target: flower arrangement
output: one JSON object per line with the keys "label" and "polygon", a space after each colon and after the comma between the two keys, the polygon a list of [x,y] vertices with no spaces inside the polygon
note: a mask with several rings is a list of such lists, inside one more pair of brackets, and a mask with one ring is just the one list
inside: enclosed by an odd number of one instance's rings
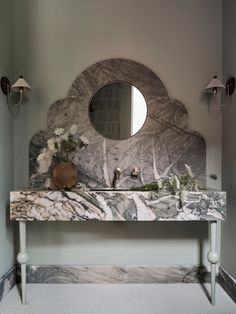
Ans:
{"label": "flower arrangement", "polygon": [[[170,192],[174,194],[179,192],[180,193],[181,193],[185,191],[197,191],[201,188],[198,183],[189,165],[185,164],[185,169],[186,169],[185,173],[178,175],[172,174],[169,176],[161,177],[156,181],[139,187],[131,188],[131,190],[146,191],[166,191]],[[217,176],[215,174],[211,174],[209,177],[213,180],[217,180]]]}
{"label": "flower arrangement", "polygon": [[47,147],[42,149],[41,153],[37,157],[38,168],[37,169],[39,174],[47,172],[51,165],[53,161],[60,161],[67,162],[71,161],[71,155],[75,150],[79,149],[83,150],[87,147],[89,143],[88,139],[84,136],[78,134],[78,129],[76,125],[72,125],[68,131],[63,128],[56,128],[54,131],[54,136],[47,141]]}

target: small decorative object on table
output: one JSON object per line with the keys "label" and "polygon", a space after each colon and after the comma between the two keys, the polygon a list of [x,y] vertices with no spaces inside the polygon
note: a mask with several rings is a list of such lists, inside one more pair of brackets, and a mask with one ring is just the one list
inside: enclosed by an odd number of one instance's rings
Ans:
{"label": "small decorative object on table", "polygon": [[64,189],[70,189],[76,185],[78,180],[78,172],[76,166],[71,162],[64,162],[62,161],[57,163],[53,169],[52,176],[53,183],[57,188]]}
{"label": "small decorative object on table", "polygon": [[50,138],[47,142],[47,148],[44,148],[41,153],[37,158],[38,166],[38,172],[41,173],[47,172],[49,168],[52,168],[52,182],[55,187],[62,189],[70,189],[76,185],[78,180],[78,174],[77,167],[73,164],[72,159],[72,153],[75,153],[77,150],[86,148],[89,143],[86,137],[78,134],[78,130],[76,125],[72,125],[68,131],[66,131],[62,128],[56,128],[54,132],[54,137]]}
{"label": "small decorative object on table", "polygon": [[[178,195],[180,198],[180,203],[184,202],[186,195],[186,191],[197,191],[200,189],[206,189],[206,187],[200,187],[189,165],[185,164],[185,169],[186,169],[185,173],[179,175],[171,174],[170,176],[166,176],[160,177],[157,181],[138,187],[131,188],[131,190],[142,191],[166,191],[172,194]],[[211,174],[209,177],[213,180],[217,180],[217,176],[215,174]]]}

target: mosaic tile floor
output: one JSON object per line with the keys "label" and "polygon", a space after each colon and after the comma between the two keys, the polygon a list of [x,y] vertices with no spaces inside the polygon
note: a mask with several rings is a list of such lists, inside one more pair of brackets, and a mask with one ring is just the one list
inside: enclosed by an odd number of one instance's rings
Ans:
{"label": "mosaic tile floor", "polygon": [[28,296],[27,305],[23,306],[20,301],[19,292],[17,287],[13,288],[0,304],[0,314],[85,314],[212,314],[236,314],[236,305],[228,296],[220,286],[217,286],[217,292],[216,299],[217,303],[214,307],[210,305],[207,295],[210,287],[208,284],[204,290],[200,284],[101,284],[28,284],[27,289]]}

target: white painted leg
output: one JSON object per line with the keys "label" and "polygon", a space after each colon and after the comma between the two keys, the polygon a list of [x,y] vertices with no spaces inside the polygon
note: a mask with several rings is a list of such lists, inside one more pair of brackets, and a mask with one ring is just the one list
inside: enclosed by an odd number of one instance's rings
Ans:
{"label": "white painted leg", "polygon": [[21,281],[22,299],[22,303],[25,304],[26,304],[26,264],[29,258],[29,256],[27,252],[26,251],[26,222],[24,221],[20,221],[19,224],[20,245],[20,251],[17,256],[17,260],[18,262],[21,266]]}
{"label": "white painted leg", "polygon": [[219,255],[217,252],[217,244],[216,246],[217,240],[217,221],[211,221],[210,224],[210,251],[208,254],[208,261],[210,262],[211,266],[211,301],[212,305],[215,305],[215,300],[216,282],[216,265],[219,261]]}

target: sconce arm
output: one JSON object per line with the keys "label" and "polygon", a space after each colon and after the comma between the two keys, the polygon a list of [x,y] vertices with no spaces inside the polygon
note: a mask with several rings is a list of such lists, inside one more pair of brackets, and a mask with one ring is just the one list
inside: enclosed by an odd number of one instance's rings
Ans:
{"label": "sconce arm", "polygon": [[22,102],[23,98],[23,89],[20,89],[19,91],[20,95],[19,100],[17,103],[12,102],[10,98],[10,87],[9,89],[8,87],[6,96],[7,104],[8,108],[12,116],[15,117],[19,114],[20,106]]}

